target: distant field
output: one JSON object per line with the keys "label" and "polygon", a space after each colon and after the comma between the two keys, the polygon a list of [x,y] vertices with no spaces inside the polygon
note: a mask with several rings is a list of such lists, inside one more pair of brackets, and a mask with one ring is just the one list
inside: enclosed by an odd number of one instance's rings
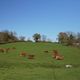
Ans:
{"label": "distant field", "polygon": [[[10,48],[14,47],[16,48],[15,50],[11,50],[7,53],[1,53],[0,51],[0,80],[80,80],[80,49],[78,48],[71,47],[59,45],[60,44],[50,43],[40,43],[24,42],[19,42],[15,43],[12,43],[0,45],[0,48]],[[64,60],[56,60],[52,58],[51,53],[52,55],[52,50],[53,50],[56,49],[58,50],[60,54],[64,56]],[[21,52],[24,51],[29,55],[30,54],[35,55],[34,59],[28,59],[27,56],[25,57],[20,56],[20,52]],[[71,64],[72,66],[72,68],[66,68],[65,65],[67,64]],[[43,52],[46,50],[50,52],[47,53]]]}

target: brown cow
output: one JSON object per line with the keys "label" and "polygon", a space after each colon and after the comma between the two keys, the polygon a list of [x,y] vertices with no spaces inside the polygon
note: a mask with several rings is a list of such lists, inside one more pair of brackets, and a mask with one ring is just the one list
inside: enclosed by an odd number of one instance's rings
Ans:
{"label": "brown cow", "polygon": [[55,59],[58,60],[63,60],[63,56],[58,55],[58,57],[57,55]]}
{"label": "brown cow", "polygon": [[0,52],[3,53],[5,52],[5,49],[4,48],[0,48]]}
{"label": "brown cow", "polygon": [[55,57],[59,55],[59,54],[57,50],[53,50],[52,57],[55,58],[57,58]]}
{"label": "brown cow", "polygon": [[21,56],[25,57],[27,53],[25,52],[21,52],[20,55]]}
{"label": "brown cow", "polygon": [[52,57],[56,59],[57,60],[63,60],[63,56],[60,55],[57,50],[53,50],[53,52]]}

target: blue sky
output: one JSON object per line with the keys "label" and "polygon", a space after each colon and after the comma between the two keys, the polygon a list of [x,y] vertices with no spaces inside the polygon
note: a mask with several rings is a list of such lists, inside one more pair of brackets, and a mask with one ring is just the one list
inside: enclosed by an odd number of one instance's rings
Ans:
{"label": "blue sky", "polygon": [[40,33],[42,36],[43,34],[47,36],[47,38],[49,38],[53,40],[53,41],[56,40],[57,36],[59,32],[71,31],[76,33],[79,32],[80,32],[80,0],[0,0],[0,31],[5,30],[15,31],[19,37],[19,35],[22,35],[26,37],[26,38],[30,37],[30,38],[32,37],[34,33]]}

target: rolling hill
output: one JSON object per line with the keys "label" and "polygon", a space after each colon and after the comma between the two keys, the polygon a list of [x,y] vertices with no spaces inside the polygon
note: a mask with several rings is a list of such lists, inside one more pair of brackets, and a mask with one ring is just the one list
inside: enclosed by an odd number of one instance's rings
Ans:
{"label": "rolling hill", "polygon": [[[64,46],[59,44],[53,43],[45,43],[39,42],[41,43],[25,42],[15,42],[17,43],[2,44],[1,43],[0,48],[7,49],[5,48],[10,48],[10,49],[7,53],[5,52],[0,52],[0,80],[80,80],[80,49],[78,48],[68,46]],[[64,59],[62,60],[57,60],[53,58],[52,57],[53,50],[58,50],[59,53],[64,56]],[[26,52],[26,56],[25,57],[21,56],[20,55],[21,52]],[[29,55],[34,55],[34,58],[33,59],[29,59],[28,56]],[[69,68],[64,67],[68,64],[73,65],[71,66],[73,67]],[[15,49],[11,49],[14,47],[15,47]],[[48,51],[47,53],[43,51]]]}

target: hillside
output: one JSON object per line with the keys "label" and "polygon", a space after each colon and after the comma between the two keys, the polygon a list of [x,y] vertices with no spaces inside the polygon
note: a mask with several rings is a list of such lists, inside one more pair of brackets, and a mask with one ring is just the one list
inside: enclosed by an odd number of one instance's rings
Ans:
{"label": "hillside", "polygon": [[[5,51],[4,53],[0,52],[0,80],[65,80],[63,79],[68,80],[80,80],[80,49],[72,47],[64,46],[63,46],[59,44],[51,43],[40,43],[24,42],[18,42],[16,43],[12,43],[0,45],[0,48],[10,48],[10,50],[6,53]],[[52,58],[52,54],[53,50],[57,49],[59,53],[64,56],[64,59],[62,60],[57,60]],[[20,56],[21,51],[22,52],[26,52],[26,56]],[[72,66],[71,68],[67,68],[64,66],[68,64],[71,64]],[[34,58],[33,59],[29,59],[28,56],[29,55],[34,55]],[[11,49],[14,47],[15,47],[15,49]],[[48,51],[47,53],[43,51]]]}

